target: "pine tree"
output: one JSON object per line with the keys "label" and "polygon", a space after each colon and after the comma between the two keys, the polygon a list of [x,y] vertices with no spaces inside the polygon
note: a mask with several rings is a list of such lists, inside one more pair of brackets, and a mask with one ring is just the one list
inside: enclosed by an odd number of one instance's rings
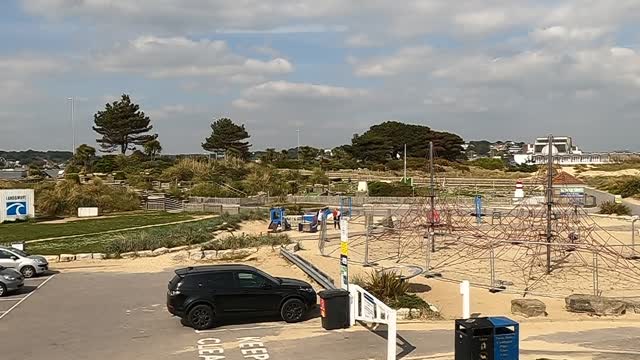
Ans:
{"label": "pine tree", "polygon": [[149,117],[143,112],[139,110],[139,105],[132,103],[128,95],[123,94],[120,101],[115,101],[110,104],[106,104],[104,111],[100,111],[94,115],[95,126],[93,128],[102,138],[95,140],[100,144],[102,152],[112,152],[119,149],[122,154],[125,154],[127,150],[134,150],[137,145],[141,145],[157,138],[156,134],[151,135],[147,134],[152,130]]}
{"label": "pine tree", "polygon": [[225,118],[221,118],[211,124],[212,133],[211,136],[207,137],[202,145],[203,149],[209,151],[224,150],[226,155],[232,155],[246,160],[249,156],[249,147],[251,146],[248,142],[242,141],[250,137],[244,126],[245,125],[236,125],[231,119]]}

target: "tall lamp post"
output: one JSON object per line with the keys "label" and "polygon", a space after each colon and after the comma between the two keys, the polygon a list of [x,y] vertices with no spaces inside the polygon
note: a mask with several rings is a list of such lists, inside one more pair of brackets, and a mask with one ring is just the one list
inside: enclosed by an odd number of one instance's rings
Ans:
{"label": "tall lamp post", "polygon": [[69,96],[68,101],[70,101],[70,110],[72,133],[72,138],[73,144],[72,151],[75,156],[76,146],[76,135],[75,131],[74,108],[74,98]]}

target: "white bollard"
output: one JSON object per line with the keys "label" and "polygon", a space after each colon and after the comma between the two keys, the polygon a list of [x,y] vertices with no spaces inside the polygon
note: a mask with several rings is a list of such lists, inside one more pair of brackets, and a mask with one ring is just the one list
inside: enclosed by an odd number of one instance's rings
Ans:
{"label": "white bollard", "polygon": [[460,293],[462,296],[462,319],[466,319],[470,318],[470,285],[469,281],[465,280],[460,283]]}

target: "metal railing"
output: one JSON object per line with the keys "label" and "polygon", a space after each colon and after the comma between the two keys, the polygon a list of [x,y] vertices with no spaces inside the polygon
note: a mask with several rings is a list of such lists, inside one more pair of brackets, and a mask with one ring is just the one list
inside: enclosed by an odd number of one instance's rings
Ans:
{"label": "metal railing", "polygon": [[289,251],[285,248],[281,246],[280,252],[283,257],[287,260],[300,268],[304,272],[325,289],[336,289],[334,282],[330,277],[315,266],[301,257]]}

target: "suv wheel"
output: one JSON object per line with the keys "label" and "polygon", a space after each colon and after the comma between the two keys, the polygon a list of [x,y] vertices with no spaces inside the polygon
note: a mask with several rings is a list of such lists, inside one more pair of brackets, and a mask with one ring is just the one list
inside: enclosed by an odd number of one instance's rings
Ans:
{"label": "suv wheel", "polygon": [[0,283],[0,297],[2,297],[6,295],[7,294],[7,290],[5,285],[2,283]]}
{"label": "suv wheel", "polygon": [[187,320],[190,325],[196,330],[203,330],[208,329],[212,327],[214,322],[214,312],[211,306],[202,304],[194,306],[188,313],[187,316]]}
{"label": "suv wheel", "polygon": [[282,319],[288,323],[292,323],[301,321],[304,315],[306,309],[304,304],[301,300],[297,299],[289,299],[282,305],[281,312]]}
{"label": "suv wheel", "polygon": [[25,278],[31,278],[35,276],[36,272],[35,268],[31,266],[24,266],[20,271]]}

